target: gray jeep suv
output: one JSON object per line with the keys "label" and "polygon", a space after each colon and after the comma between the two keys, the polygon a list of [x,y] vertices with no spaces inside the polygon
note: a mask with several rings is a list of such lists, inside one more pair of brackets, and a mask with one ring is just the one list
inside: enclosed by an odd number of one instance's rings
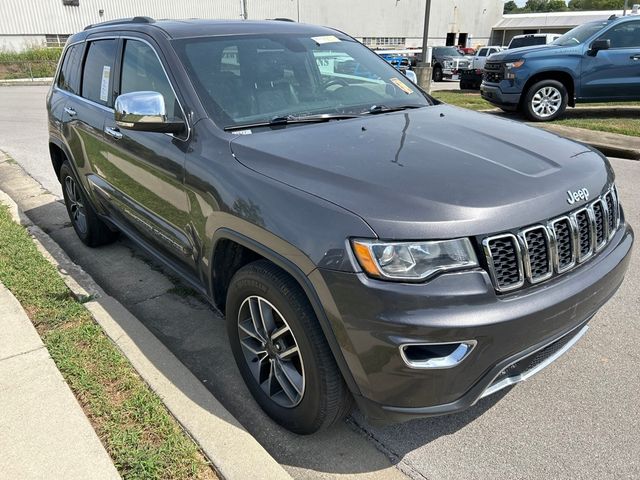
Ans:
{"label": "gray jeep suv", "polygon": [[[142,17],[91,26],[69,39],[48,98],[50,152],[72,223],[82,241],[93,247],[112,242],[120,231],[171,268],[225,314],[235,362],[255,399],[275,421],[296,432],[311,434],[348,414],[354,402],[371,421],[394,421],[461,411],[485,396],[532,375],[563,353],[585,333],[588,321],[618,288],[627,268],[634,237],[620,206],[611,167],[605,157],[588,147],[521,124],[440,104],[353,38],[332,29],[283,21],[158,21]],[[343,61],[353,61],[370,75],[352,75],[335,70]]]}

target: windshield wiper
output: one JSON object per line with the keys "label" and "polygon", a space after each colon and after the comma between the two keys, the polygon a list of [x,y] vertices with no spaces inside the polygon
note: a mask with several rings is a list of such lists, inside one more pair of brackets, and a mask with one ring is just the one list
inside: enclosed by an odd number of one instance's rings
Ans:
{"label": "windshield wiper", "polygon": [[366,113],[374,115],[376,114],[392,112],[405,110],[410,109],[414,109],[423,107],[426,105],[416,104],[408,104],[406,105],[394,106],[390,107],[385,105],[372,105]]}
{"label": "windshield wiper", "polygon": [[341,114],[335,113],[333,114],[323,114],[298,116],[290,115],[280,116],[276,116],[267,121],[262,121],[238,125],[233,125],[225,127],[224,130],[227,131],[239,130],[267,126],[273,126],[303,123],[319,123],[334,120],[357,118],[361,116],[357,114]]}

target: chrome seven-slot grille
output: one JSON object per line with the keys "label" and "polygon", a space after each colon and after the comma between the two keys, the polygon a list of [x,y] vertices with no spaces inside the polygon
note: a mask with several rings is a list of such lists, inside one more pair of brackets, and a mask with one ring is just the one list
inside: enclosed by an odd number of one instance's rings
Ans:
{"label": "chrome seven-slot grille", "polygon": [[616,189],[613,187],[607,192],[585,206],[566,215],[551,220],[543,224],[536,225],[520,230],[516,234],[506,233],[485,238],[482,243],[490,273],[495,289],[499,292],[508,292],[522,287],[526,284],[538,284],[558,274],[564,273],[587,260],[604,248],[617,230],[620,220],[620,211]]}

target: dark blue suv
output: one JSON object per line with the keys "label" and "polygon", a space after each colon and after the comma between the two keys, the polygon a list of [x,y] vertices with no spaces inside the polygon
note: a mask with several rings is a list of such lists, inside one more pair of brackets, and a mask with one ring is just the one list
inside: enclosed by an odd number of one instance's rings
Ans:
{"label": "dark blue suv", "polygon": [[486,65],[481,91],[482,97],[506,111],[522,110],[532,121],[547,121],[555,119],[563,113],[568,105],[573,106],[580,102],[605,101],[628,101],[640,99],[640,16],[612,17],[605,21],[590,22],[577,27],[562,36],[551,44],[513,49],[492,55]]}

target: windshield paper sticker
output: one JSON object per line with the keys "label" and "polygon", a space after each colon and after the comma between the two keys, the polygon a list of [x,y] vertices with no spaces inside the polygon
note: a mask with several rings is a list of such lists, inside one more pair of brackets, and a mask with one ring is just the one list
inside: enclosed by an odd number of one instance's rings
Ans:
{"label": "windshield paper sticker", "polygon": [[252,130],[250,129],[246,129],[244,130],[239,130],[235,132],[234,133],[238,135],[250,135],[252,134]]}
{"label": "windshield paper sticker", "polygon": [[391,82],[407,94],[409,94],[413,93],[413,90],[401,80],[398,78],[394,77],[390,79]]}
{"label": "windshield paper sticker", "polygon": [[102,77],[100,93],[100,100],[106,102],[108,101],[109,89],[110,72],[111,66],[103,66]]}
{"label": "windshield paper sticker", "polygon": [[333,35],[329,35],[325,36],[311,37],[312,41],[313,40],[319,45],[330,43],[340,42],[340,39]]}

